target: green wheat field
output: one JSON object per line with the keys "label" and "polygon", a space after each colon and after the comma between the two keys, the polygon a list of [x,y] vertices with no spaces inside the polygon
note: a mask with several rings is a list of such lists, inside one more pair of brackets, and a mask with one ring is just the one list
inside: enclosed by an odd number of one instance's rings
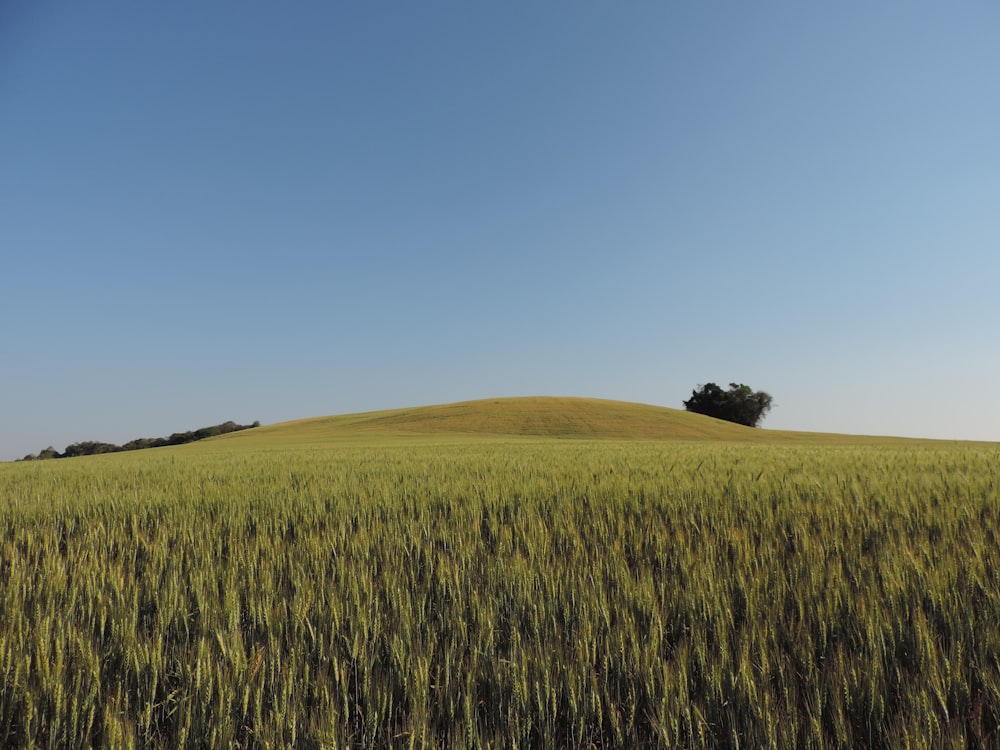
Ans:
{"label": "green wheat field", "polygon": [[185,446],[83,458],[0,465],[0,748],[57,748],[955,748],[1000,746],[1000,445],[870,438],[755,430],[661,407],[579,399],[506,399],[300,421],[240,432]]}

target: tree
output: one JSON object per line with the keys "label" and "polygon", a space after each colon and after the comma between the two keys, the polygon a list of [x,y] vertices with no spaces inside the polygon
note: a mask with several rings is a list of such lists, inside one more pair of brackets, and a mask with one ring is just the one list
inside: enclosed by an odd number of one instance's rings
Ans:
{"label": "tree", "polygon": [[69,445],[64,452],[60,453],[51,446],[37,454],[28,454],[21,460],[28,461],[82,456],[123,451],[127,451],[184,444],[205,438],[260,426],[260,422],[256,421],[251,425],[239,425],[231,420],[221,424],[182,433],[174,433],[168,438],[138,438],[120,446],[113,444],[94,441],[85,441]]}
{"label": "tree", "polygon": [[694,391],[690,399],[683,402],[684,408],[689,411],[755,428],[772,406],[772,398],[768,393],[761,391],[754,392],[748,385],[731,383],[727,392],[714,383],[709,383]]}

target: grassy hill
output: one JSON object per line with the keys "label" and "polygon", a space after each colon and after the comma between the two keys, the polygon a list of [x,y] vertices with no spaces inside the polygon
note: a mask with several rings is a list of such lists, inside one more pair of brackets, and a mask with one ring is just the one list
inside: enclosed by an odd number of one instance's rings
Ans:
{"label": "grassy hill", "polygon": [[251,443],[273,445],[292,443],[427,437],[477,437],[645,440],[676,440],[801,443],[920,442],[899,438],[877,437],[755,429],[672,408],[612,400],[566,397],[514,397],[468,401],[445,404],[313,418],[280,423],[212,439],[235,447],[233,440],[249,447]]}
{"label": "grassy hill", "polygon": [[314,435],[384,434],[473,435],[591,439],[611,438],[626,439],[674,439],[679,438],[738,439],[751,430],[740,426],[672,409],[641,404],[595,399],[556,397],[523,397],[490,399],[298,420],[262,428],[262,432],[274,437],[307,433]]}

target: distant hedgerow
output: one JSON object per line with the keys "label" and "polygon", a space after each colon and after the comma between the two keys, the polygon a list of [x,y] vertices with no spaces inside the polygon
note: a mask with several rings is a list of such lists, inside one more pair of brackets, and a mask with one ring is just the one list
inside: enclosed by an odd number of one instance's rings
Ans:
{"label": "distant hedgerow", "polygon": [[260,422],[256,421],[249,425],[240,425],[230,420],[220,424],[181,433],[174,433],[166,438],[141,438],[130,441],[122,445],[92,441],[85,441],[71,444],[61,453],[50,446],[36,454],[29,454],[18,460],[27,461],[85,456],[178,445],[197,441],[210,437],[253,428],[260,426]]}

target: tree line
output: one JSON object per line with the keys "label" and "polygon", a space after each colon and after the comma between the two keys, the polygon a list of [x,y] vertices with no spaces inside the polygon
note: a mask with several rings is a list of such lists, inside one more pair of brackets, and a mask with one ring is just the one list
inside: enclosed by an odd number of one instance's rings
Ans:
{"label": "tree line", "polygon": [[27,461],[74,457],[145,449],[178,445],[193,442],[218,435],[259,427],[261,422],[255,421],[249,425],[241,425],[231,421],[191,431],[172,434],[165,438],[139,438],[120,445],[95,441],[84,441],[71,444],[61,453],[50,446],[36,454],[29,454],[18,460]]}

